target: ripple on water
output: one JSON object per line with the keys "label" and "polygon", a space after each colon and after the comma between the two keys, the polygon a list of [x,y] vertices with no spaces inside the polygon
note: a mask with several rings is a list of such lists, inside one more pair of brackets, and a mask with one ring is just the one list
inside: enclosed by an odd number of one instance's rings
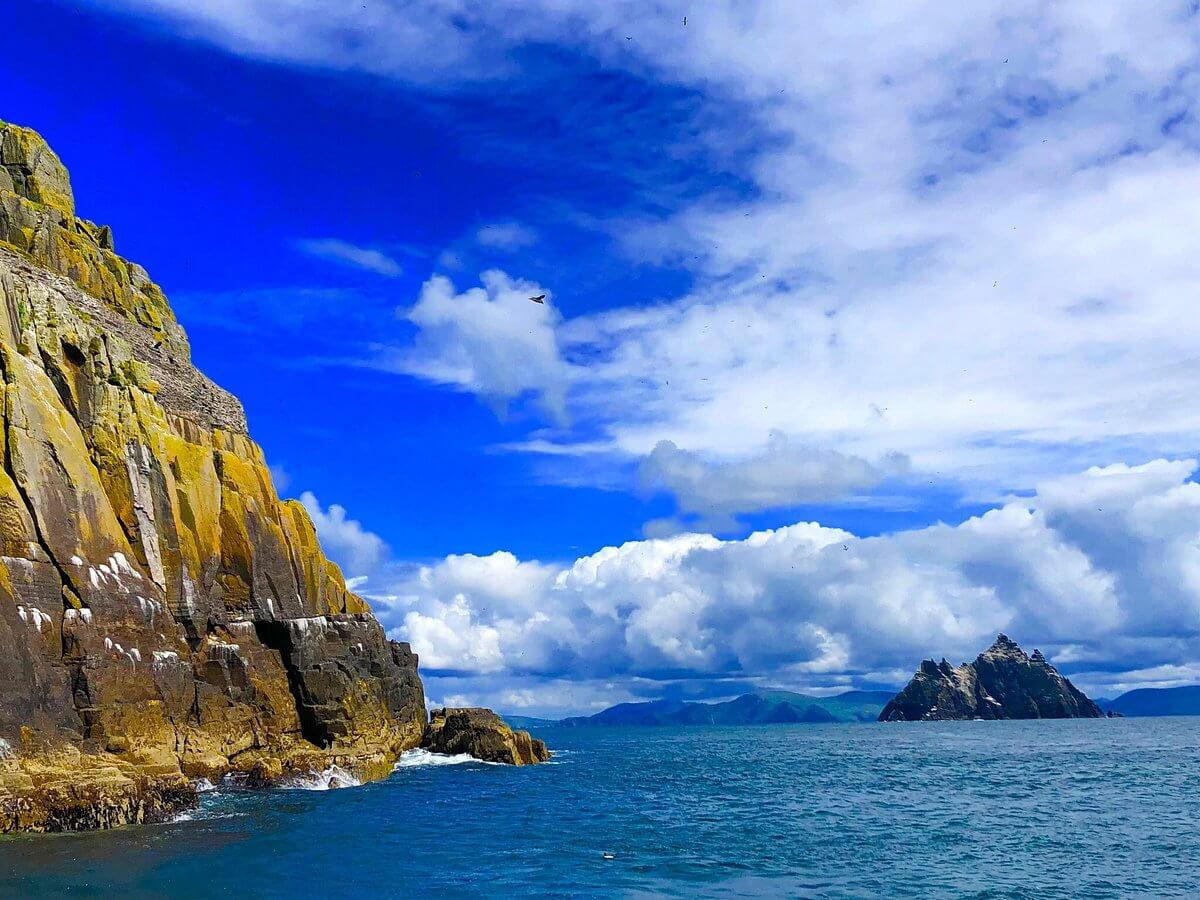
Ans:
{"label": "ripple on water", "polygon": [[1193,897],[1199,884],[1200,786],[1200,720],[1132,720],[616,730],[538,729],[570,764],[513,768],[417,751],[402,755],[392,779],[353,789],[317,793],[240,791],[221,785],[203,796],[192,820],[154,829],[127,829],[107,834],[0,842],[0,897],[58,895],[332,897],[527,895],[586,896],[760,896]]}

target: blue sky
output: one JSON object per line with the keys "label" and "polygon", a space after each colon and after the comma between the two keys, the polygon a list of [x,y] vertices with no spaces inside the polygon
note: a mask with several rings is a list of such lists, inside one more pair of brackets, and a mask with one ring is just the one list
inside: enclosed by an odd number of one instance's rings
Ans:
{"label": "blue sky", "polygon": [[[114,0],[71,4],[37,0],[9,12],[1,35],[6,119],[38,128],[70,166],[81,213],[113,226],[119,252],[145,265],[170,296],[202,369],[242,398],[284,494],[304,497],[328,546],[392,631],[421,652],[433,699],[556,715],[641,696],[724,696],[754,684],[825,690],[901,683],[922,655],[970,657],[1000,629],[1044,650],[1092,691],[1196,680],[1200,663],[1199,501],[1190,463],[1200,435],[1195,297],[1200,269],[1190,238],[1200,196],[1200,139],[1194,116],[1200,42],[1190,5],[990,4],[971,10],[862,3],[844,9],[793,3],[529,3]],[[1079,502],[1102,494],[1097,523]]]}
{"label": "blue sky", "polygon": [[[606,216],[644,199],[635,182],[667,167],[677,181],[704,177],[698,160],[667,166],[610,131],[561,137],[563,122],[585,118],[568,97],[558,97],[558,109],[539,109],[520,91],[451,98],[411,91],[364,76],[305,72],[237,59],[208,47],[182,42],[152,24],[47,3],[22,4],[5,34],[7,118],[39,128],[69,164],[83,211],[112,224],[125,255],[144,262],[170,295],[203,369],[245,400],[257,440],[289,475],[291,486],[342,502],[393,544],[418,558],[460,550],[489,552],[503,544],[523,553],[561,555],[639,533],[646,504],[621,493],[540,484],[526,459],[488,449],[523,437],[532,423],[518,407],[504,423],[470,397],[353,364],[369,358],[372,343],[405,343],[413,331],[394,311],[412,302],[444,252],[462,257],[450,274],[474,278],[482,268],[511,262],[511,249],[481,246],[471,238],[480,227],[515,223],[537,232],[536,245],[519,247],[524,277],[564,284],[556,300],[566,315],[595,310],[613,297],[670,295],[688,283],[686,271],[611,264],[610,239],[579,220]],[[298,241],[335,239],[377,249],[397,263],[401,274],[391,278],[302,252]],[[637,118],[637,127],[668,141],[675,96],[649,97],[662,107]],[[590,70],[577,75],[622,105],[648,93]],[[56,59],[53,78],[38,75],[42,60]]]}

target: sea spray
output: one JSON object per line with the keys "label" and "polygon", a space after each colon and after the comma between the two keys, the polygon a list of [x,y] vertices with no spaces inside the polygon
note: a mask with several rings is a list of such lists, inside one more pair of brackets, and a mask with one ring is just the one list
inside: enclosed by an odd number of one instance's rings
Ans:
{"label": "sea spray", "polygon": [[467,754],[460,754],[450,755],[433,753],[424,749],[413,749],[402,754],[394,765],[394,770],[432,766],[443,766],[473,763],[483,765],[503,765],[499,763],[480,760]]}
{"label": "sea spray", "polygon": [[338,765],[333,765],[321,771],[289,776],[279,782],[279,787],[286,789],[293,789],[315,791],[321,791],[358,786],[362,784],[361,780],[349,771]]}

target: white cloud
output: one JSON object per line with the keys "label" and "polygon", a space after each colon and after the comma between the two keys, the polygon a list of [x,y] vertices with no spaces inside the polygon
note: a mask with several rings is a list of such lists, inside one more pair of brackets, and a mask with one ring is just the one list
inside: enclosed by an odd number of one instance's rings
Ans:
{"label": "white cloud", "polygon": [[535,396],[553,418],[565,420],[566,398],[571,369],[560,351],[555,328],[561,317],[548,298],[545,303],[532,303],[529,297],[551,293],[538,284],[514,278],[499,270],[488,270],[481,275],[482,286],[459,292],[448,278],[436,275],[425,283],[415,306],[403,312],[420,330],[413,348],[379,360],[379,365],[477,394],[501,414],[512,401],[526,395]]}
{"label": "white cloud", "polygon": [[300,240],[296,242],[297,247],[305,253],[316,257],[333,261],[390,278],[398,277],[402,272],[402,267],[395,259],[378,250],[359,246],[343,240],[333,238]]}
{"label": "white cloud", "polygon": [[726,528],[737,513],[762,511],[804,504],[842,500],[861,490],[873,487],[886,478],[904,474],[908,460],[892,453],[877,464],[843,453],[798,445],[780,433],[772,433],[763,452],[743,459],[715,462],[680,448],[670,441],[660,441],[640,465],[640,476],[645,487],[664,489],[674,495],[679,511],[707,528]]}
{"label": "white cloud", "polygon": [[335,503],[324,509],[315,495],[307,490],[299,498],[314,523],[323,549],[330,559],[339,564],[350,581],[374,573],[387,558],[388,549],[381,537],[365,529],[357,520],[348,518],[345,508]]}
{"label": "white cloud", "polygon": [[[193,33],[240,53],[338,69],[362,70],[450,92],[467,81],[519,77],[520,48],[547,44],[650,82],[702,92],[708,114],[695,122],[696,137],[746,183],[742,201],[701,197],[647,218],[617,217],[607,225],[632,256],[690,267],[697,276],[694,291],[649,308],[632,307],[537,327],[531,378],[494,359],[486,346],[458,353],[443,343],[407,368],[484,395],[498,405],[547,381],[544,398],[555,416],[589,424],[582,441],[605,441],[614,458],[640,459],[664,439],[715,462],[760,454],[773,431],[800,436],[815,449],[871,460],[901,452],[920,475],[985,495],[1098,462],[1187,453],[1200,442],[1200,369],[1194,363],[1200,323],[1190,307],[1200,287],[1200,259],[1191,248],[1192,224],[1200,214],[1200,132],[1194,127],[1199,35],[1188,3],[1095,3],[994,0],[974,4],[863,2],[853,8],[772,0],[712,3],[701,12],[680,1],[647,6],[632,0],[467,4],[446,0],[337,5],[279,0],[123,0],[127,8],[172,17]],[[589,361],[566,380],[558,348]],[[747,133],[760,136],[751,155],[734,158]],[[437,323],[449,337],[472,330],[459,321]]]}
{"label": "white cloud", "polygon": [[1192,363],[1200,326],[1188,312],[1200,284],[1200,263],[1186,247],[1187,224],[1199,212],[1200,154],[1188,129],[1167,133],[1163,123],[1190,110],[1195,92],[1185,84],[1198,57],[1194,29],[1182,27],[1178,6],[1111,5],[1094,19],[1085,6],[1008,3],[974,6],[864,4],[854,10],[765,3],[697,15],[697,37],[667,50],[659,66],[674,79],[737,95],[772,136],[748,173],[757,191],[744,203],[696,204],[660,221],[621,231],[632,254],[683,262],[701,254],[701,287],[675,303],[568,322],[563,341],[603,349],[601,360],[586,372],[591,387],[575,392],[607,426],[614,449],[643,455],[665,438],[701,454],[734,458],[759,451],[773,429],[803,436],[813,446],[870,459],[898,450],[931,477],[992,486],[1030,486],[1034,479],[1092,461],[1188,450],[1200,439],[1200,414],[1183,399],[1200,388],[1200,371]]}
{"label": "white cloud", "polygon": [[[1113,466],[1047,482],[1031,499],[1015,500],[956,526],[934,526],[863,539],[842,530],[802,523],[730,541],[692,534],[609,547],[565,565],[520,560],[509,553],[453,557],[403,573],[386,595],[374,596],[376,608],[395,636],[410,640],[435,678],[490,679],[494,690],[535,690],[541,683],[610,683],[627,692],[634,680],[740,678],[763,684],[828,685],[902,681],[925,656],[971,659],[1001,630],[1076,671],[1109,673],[1081,678],[1085,684],[1132,683],[1140,669],[1195,666],[1200,653],[1200,488],[1191,479],[1196,463],[1159,461],[1140,466]],[[1155,670],[1155,682],[1168,681],[1171,669]]]}
{"label": "white cloud", "polygon": [[476,234],[476,241],[483,246],[499,250],[510,251],[525,248],[537,242],[537,235],[532,229],[515,222],[503,222],[490,224],[480,227]]}

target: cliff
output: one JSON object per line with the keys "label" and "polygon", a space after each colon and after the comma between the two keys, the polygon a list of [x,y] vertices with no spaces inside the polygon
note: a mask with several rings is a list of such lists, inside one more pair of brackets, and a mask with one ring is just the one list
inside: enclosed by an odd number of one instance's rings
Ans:
{"label": "cliff", "polygon": [[945,661],[925,660],[907,686],[886,705],[879,716],[879,721],[898,721],[980,719],[1095,718],[1104,715],[1099,707],[1062,676],[1036,649],[1030,657],[1012,640],[1002,633],[990,648],[978,656],[974,662],[952,667]]}
{"label": "cliff", "polygon": [[339,569],[323,556],[311,521],[300,503],[278,499],[260,448],[250,439],[242,405],[192,366],[187,338],[162,293],[141,267],[117,255],[111,230],[77,216],[67,170],[37,133],[0,122],[0,543],[0,831],[101,827],[158,818],[195,800],[189,779],[231,773],[308,771],[338,764],[369,778],[389,772],[395,755],[420,743],[427,716],[415,658],[408,646],[388,641],[366,604],[347,589]]}

